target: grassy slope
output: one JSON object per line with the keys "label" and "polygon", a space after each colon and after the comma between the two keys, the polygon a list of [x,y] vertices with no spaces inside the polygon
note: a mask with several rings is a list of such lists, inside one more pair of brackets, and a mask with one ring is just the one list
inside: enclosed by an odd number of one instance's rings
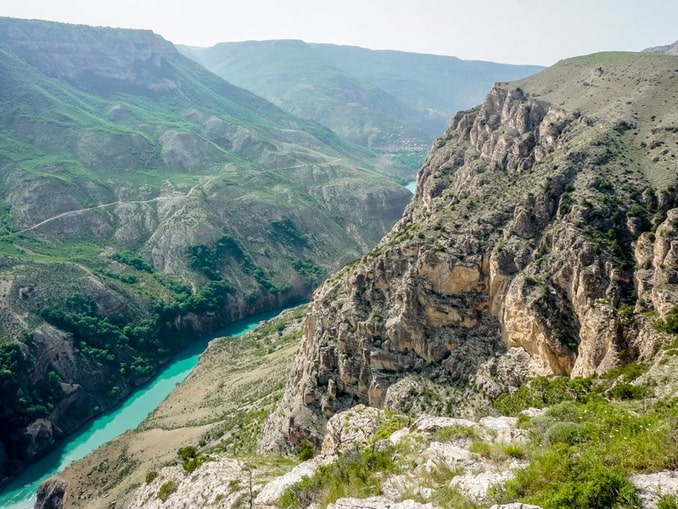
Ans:
{"label": "grassy slope", "polygon": [[310,118],[322,123],[360,143],[383,150],[428,148],[433,139],[445,129],[449,117],[459,109],[466,108],[481,101],[486,90],[494,81],[512,79],[536,72],[541,68],[534,66],[511,66],[485,62],[465,62],[456,58],[389,51],[373,51],[355,47],[309,44],[298,41],[265,41],[263,42],[223,43],[210,48],[182,48],[184,52],[224,78],[256,92],[285,109],[305,118]]}
{"label": "grassy slope", "polygon": [[[516,81],[515,85],[523,87],[535,97],[557,104],[568,110],[586,112],[587,116],[618,127],[623,122],[636,129],[629,130],[625,140],[630,148],[631,164],[641,169],[648,180],[659,188],[675,182],[675,153],[672,158],[673,147],[668,147],[669,153],[661,154],[662,131],[670,133],[678,124],[678,110],[674,107],[678,99],[675,86],[671,86],[678,77],[678,63],[675,56],[640,53],[610,52],[565,60],[527,80]],[[635,75],[639,77],[631,87],[623,75]],[[653,147],[653,142],[660,144]]]}
{"label": "grassy slope", "polygon": [[[12,398],[56,369],[59,382],[85,384],[98,401],[87,406],[105,409],[144,379],[189,336],[203,334],[228,321],[306,297],[319,278],[375,244],[410,197],[388,174],[399,174],[396,166],[366,149],[349,143],[320,125],[291,116],[265,100],[228,83],[178,53],[171,44],[148,32],[96,28],[0,18],[0,251],[4,292],[0,308],[0,350],[32,335],[37,327],[57,337],[61,332],[45,326],[45,307],[52,306],[75,315],[49,320],[75,337],[78,359],[67,367],[52,359],[49,342],[21,346],[30,365],[44,359],[36,370],[19,368],[9,357],[1,359],[12,378],[5,392],[4,409],[21,417],[8,432],[18,434],[31,419],[48,415],[60,398],[41,406],[43,394]],[[215,253],[218,239],[232,239],[242,254]],[[27,448],[22,437],[14,437],[17,445],[9,454],[24,462]],[[85,309],[69,309],[76,294],[86,297]],[[207,256],[190,260],[189,248],[206,248]],[[203,293],[216,278],[217,295]],[[112,325],[116,334],[101,334]]]}

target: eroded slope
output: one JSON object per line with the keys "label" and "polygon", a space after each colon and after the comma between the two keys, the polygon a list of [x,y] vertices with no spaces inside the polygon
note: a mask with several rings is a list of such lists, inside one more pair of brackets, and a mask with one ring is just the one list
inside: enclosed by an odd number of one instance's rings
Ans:
{"label": "eroded slope", "polygon": [[416,196],[402,219],[371,254],[332,277],[316,293],[308,313],[301,345],[282,405],[268,423],[264,448],[289,448],[308,437],[320,444],[328,417],[359,402],[413,412],[423,409],[443,414],[472,415],[486,409],[492,399],[536,374],[580,376],[600,373],[630,360],[651,357],[658,336],[651,324],[653,317],[665,317],[678,302],[676,206],[678,123],[675,98],[678,94],[678,61],[674,57],[640,54],[600,54],[564,61],[528,80],[495,86],[481,107],[455,115],[449,130],[437,141],[418,175]]}

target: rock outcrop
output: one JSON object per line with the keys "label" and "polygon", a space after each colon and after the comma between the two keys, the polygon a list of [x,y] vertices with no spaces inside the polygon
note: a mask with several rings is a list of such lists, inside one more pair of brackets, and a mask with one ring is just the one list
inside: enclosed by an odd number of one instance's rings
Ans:
{"label": "rock outcrop", "polygon": [[678,55],[678,40],[673,43],[668,45],[659,46],[655,47],[647,48],[643,51],[647,52],[674,55]]}
{"label": "rock outcrop", "polygon": [[57,478],[52,478],[48,482],[42,483],[38,491],[35,507],[39,507],[42,509],[64,509],[63,498],[66,487],[65,483]]}
{"label": "rock outcrop", "polygon": [[656,509],[662,497],[678,497],[678,471],[664,471],[651,474],[639,474],[632,477],[631,480],[634,486],[639,492],[641,501],[644,509]]}
{"label": "rock outcrop", "polygon": [[438,139],[418,175],[416,196],[399,222],[374,251],[328,280],[318,289],[308,311],[303,338],[283,401],[268,423],[263,449],[291,448],[306,438],[320,445],[329,417],[358,403],[410,412],[425,410],[462,416],[474,415],[500,393],[518,386],[530,374],[584,376],[604,372],[629,360],[649,357],[659,336],[651,326],[650,313],[662,318],[678,303],[677,162],[678,112],[660,106],[662,100],[678,93],[672,57],[640,54],[615,58],[603,54],[569,60],[522,82],[496,85],[479,108],[456,114],[444,136]]}
{"label": "rock outcrop", "polygon": [[[362,498],[340,497],[327,508],[404,509],[430,509],[447,506],[437,503],[412,501],[413,493],[431,499],[432,484],[447,484],[480,507],[486,502],[489,488],[513,477],[515,471],[525,465],[523,460],[505,458],[493,460],[471,451],[474,437],[482,437],[488,444],[517,445],[525,443],[515,418],[484,419],[477,422],[461,419],[423,415],[409,425],[404,419],[397,425],[394,416],[383,410],[359,405],[352,409],[335,414],[327,425],[331,431],[326,438],[326,450],[317,456],[297,465],[286,473],[270,478],[271,470],[263,460],[259,466],[223,457],[212,458],[193,471],[188,472],[180,466],[167,466],[154,473],[153,478],[135,490],[129,509],[151,508],[166,509],[201,506],[232,507],[245,503],[256,509],[272,509],[279,506],[280,499],[288,489],[317,473],[319,469],[334,464],[368,446],[374,449],[400,447],[395,454],[407,467],[383,475],[380,479],[381,495]],[[443,438],[446,429],[453,438]],[[439,479],[448,475],[452,481]]]}

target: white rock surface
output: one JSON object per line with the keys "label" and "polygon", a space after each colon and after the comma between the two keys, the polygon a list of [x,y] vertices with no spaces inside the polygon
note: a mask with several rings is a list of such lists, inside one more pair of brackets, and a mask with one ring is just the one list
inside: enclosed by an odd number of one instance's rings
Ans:
{"label": "white rock surface", "polygon": [[403,441],[403,440],[412,435],[412,432],[407,428],[403,428],[398,430],[391,434],[388,440],[393,445],[397,445]]}
{"label": "white rock surface", "polygon": [[[129,505],[129,509],[166,509],[202,507],[229,508],[242,494],[242,490],[248,483],[248,478],[239,461],[224,458],[217,461],[208,461],[192,473],[188,473],[180,466],[165,468],[157,478],[150,483],[145,484],[136,491],[134,499]],[[168,481],[173,481],[177,483],[177,489],[164,501],[157,497],[161,486]]]}
{"label": "white rock surface", "polygon": [[263,487],[255,499],[254,503],[256,507],[272,506],[288,487],[300,481],[306,476],[312,476],[321,465],[326,465],[337,459],[333,456],[317,456],[296,466],[289,472],[282,476],[272,480]]}
{"label": "white rock surface", "polygon": [[343,412],[337,413],[328,420],[326,431],[322,444],[321,451],[322,455],[328,455],[337,454],[348,449],[354,448],[355,444],[362,445],[366,444],[372,438],[380,423],[383,411],[373,407],[367,407],[361,404]]}
{"label": "white rock surface", "polygon": [[540,408],[530,407],[520,412],[520,414],[530,418],[540,416],[545,414],[547,410],[547,408]]}
{"label": "white rock surface", "polygon": [[494,436],[494,442],[507,443],[518,441],[527,441],[527,434],[524,430],[517,428],[517,423],[518,419],[514,417],[505,417],[507,416],[493,417],[489,416],[480,419],[479,424],[484,428],[490,431]]}
{"label": "white rock surface", "polygon": [[426,415],[418,418],[413,424],[411,428],[414,431],[431,433],[443,428],[457,426],[473,428],[477,428],[478,424],[475,422],[470,420],[458,418],[431,416]]}
{"label": "white rock surface", "polygon": [[512,470],[508,470],[500,472],[488,471],[457,476],[451,480],[450,485],[458,488],[461,494],[473,501],[477,502],[483,500],[487,495],[489,488],[494,485],[502,483],[514,476]]}
{"label": "white rock surface", "polygon": [[395,502],[385,497],[379,496],[364,499],[350,498],[343,498],[338,500],[333,504],[328,504],[328,509],[433,509],[433,505],[429,503],[423,504],[411,500],[407,500],[400,502]]}
{"label": "white rock surface", "polygon": [[455,446],[455,445],[437,442],[432,442],[426,450],[422,454],[421,463],[427,472],[431,472],[438,466],[444,466],[451,470],[459,467],[468,466],[473,462],[473,454],[467,449]]}
{"label": "white rock surface", "polygon": [[678,497],[678,471],[663,471],[658,473],[648,474],[640,474],[631,477],[631,482],[638,491],[644,509],[656,509],[661,496],[666,495]]}

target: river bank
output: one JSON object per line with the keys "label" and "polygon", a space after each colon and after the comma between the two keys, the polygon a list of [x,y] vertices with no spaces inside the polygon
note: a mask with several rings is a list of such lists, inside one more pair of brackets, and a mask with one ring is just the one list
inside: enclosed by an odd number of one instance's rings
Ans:
{"label": "river bank", "polygon": [[72,509],[94,509],[127,507],[135,489],[145,483],[148,475],[166,466],[181,463],[177,450],[192,445],[205,454],[251,456],[255,462],[260,458],[255,449],[265,421],[280,398],[289,375],[300,338],[305,306],[286,310],[249,333],[236,337],[222,337],[210,342],[197,365],[143,421],[139,426],[120,435],[59,472],[57,478],[66,488],[62,506]]}
{"label": "river bank", "polygon": [[193,343],[167,363],[151,382],[138,388],[121,406],[96,418],[72,436],[57,449],[38,462],[28,467],[0,492],[0,507],[7,509],[32,509],[35,502],[37,489],[42,481],[62,470],[72,463],[83,458],[96,449],[124,433],[137,427],[171,392],[174,388],[188,376],[197,364],[200,357],[212,339],[223,336],[240,336],[255,328],[263,320],[267,320],[278,314],[280,310],[256,315],[233,323],[215,334]]}

